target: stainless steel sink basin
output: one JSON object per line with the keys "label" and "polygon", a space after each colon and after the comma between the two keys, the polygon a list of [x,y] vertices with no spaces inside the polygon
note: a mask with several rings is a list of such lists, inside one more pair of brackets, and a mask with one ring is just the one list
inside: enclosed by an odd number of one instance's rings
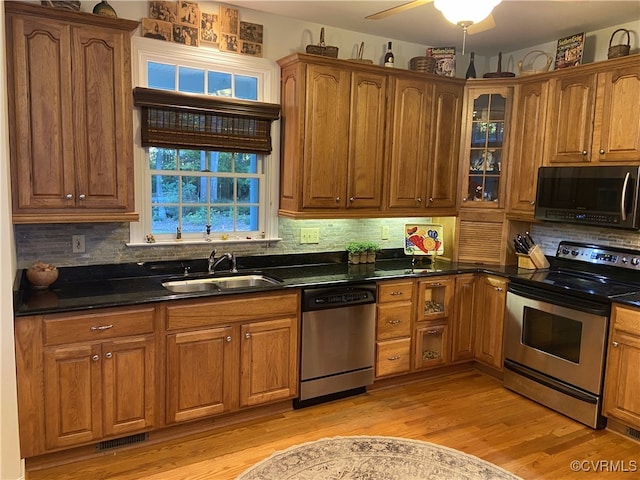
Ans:
{"label": "stainless steel sink basin", "polygon": [[259,274],[250,274],[248,275],[242,275],[223,277],[213,277],[193,279],[183,279],[166,281],[161,284],[172,292],[179,293],[212,292],[235,289],[241,289],[265,287],[281,283],[281,281],[274,278]]}

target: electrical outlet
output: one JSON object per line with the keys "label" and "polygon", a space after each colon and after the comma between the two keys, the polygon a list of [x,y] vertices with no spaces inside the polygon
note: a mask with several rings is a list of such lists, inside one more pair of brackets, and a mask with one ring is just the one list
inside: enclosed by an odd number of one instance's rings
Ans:
{"label": "electrical outlet", "polygon": [[319,244],[319,228],[300,228],[300,244]]}
{"label": "electrical outlet", "polygon": [[85,236],[83,235],[73,235],[72,238],[72,252],[75,253],[85,253]]}
{"label": "electrical outlet", "polygon": [[383,240],[387,240],[389,237],[389,227],[388,225],[384,225],[382,226],[381,239]]}

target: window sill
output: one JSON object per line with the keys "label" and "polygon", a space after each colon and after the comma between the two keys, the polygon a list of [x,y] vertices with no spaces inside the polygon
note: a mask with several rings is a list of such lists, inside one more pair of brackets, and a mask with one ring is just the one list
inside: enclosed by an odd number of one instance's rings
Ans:
{"label": "window sill", "polygon": [[129,242],[125,244],[128,247],[138,248],[139,247],[153,247],[157,246],[164,247],[173,247],[186,246],[201,245],[248,244],[269,244],[273,242],[278,242],[282,240],[282,238],[257,238],[259,239],[249,238],[229,237],[229,239],[225,240],[218,238],[211,239],[210,241],[204,240],[191,240],[187,239],[181,240],[157,241],[152,243],[142,242]]}

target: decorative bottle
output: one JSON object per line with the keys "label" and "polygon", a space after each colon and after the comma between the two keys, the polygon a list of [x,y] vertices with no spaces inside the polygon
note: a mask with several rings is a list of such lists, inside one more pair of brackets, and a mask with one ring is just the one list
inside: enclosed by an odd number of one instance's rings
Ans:
{"label": "decorative bottle", "polygon": [[476,78],[476,72],[474,62],[474,52],[470,52],[470,62],[467,70],[465,76],[466,79],[472,78]]}
{"label": "decorative bottle", "polygon": [[387,50],[384,57],[384,66],[387,67],[393,68],[394,66],[394,55],[392,51],[392,42],[388,42]]}
{"label": "decorative bottle", "polygon": [[95,5],[92,12],[95,14],[106,16],[115,17],[117,18],[117,14],[113,8],[108,2],[107,0],[103,0]]}

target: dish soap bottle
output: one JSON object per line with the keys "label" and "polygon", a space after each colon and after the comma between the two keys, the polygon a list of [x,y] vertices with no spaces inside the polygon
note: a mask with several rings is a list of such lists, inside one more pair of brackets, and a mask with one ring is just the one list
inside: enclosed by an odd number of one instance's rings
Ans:
{"label": "dish soap bottle", "polygon": [[467,70],[465,76],[466,79],[472,78],[476,78],[476,72],[474,62],[474,52],[470,52],[470,62]]}
{"label": "dish soap bottle", "polygon": [[392,42],[388,42],[387,50],[384,57],[384,66],[387,67],[393,68],[394,66],[394,55],[392,51]]}

